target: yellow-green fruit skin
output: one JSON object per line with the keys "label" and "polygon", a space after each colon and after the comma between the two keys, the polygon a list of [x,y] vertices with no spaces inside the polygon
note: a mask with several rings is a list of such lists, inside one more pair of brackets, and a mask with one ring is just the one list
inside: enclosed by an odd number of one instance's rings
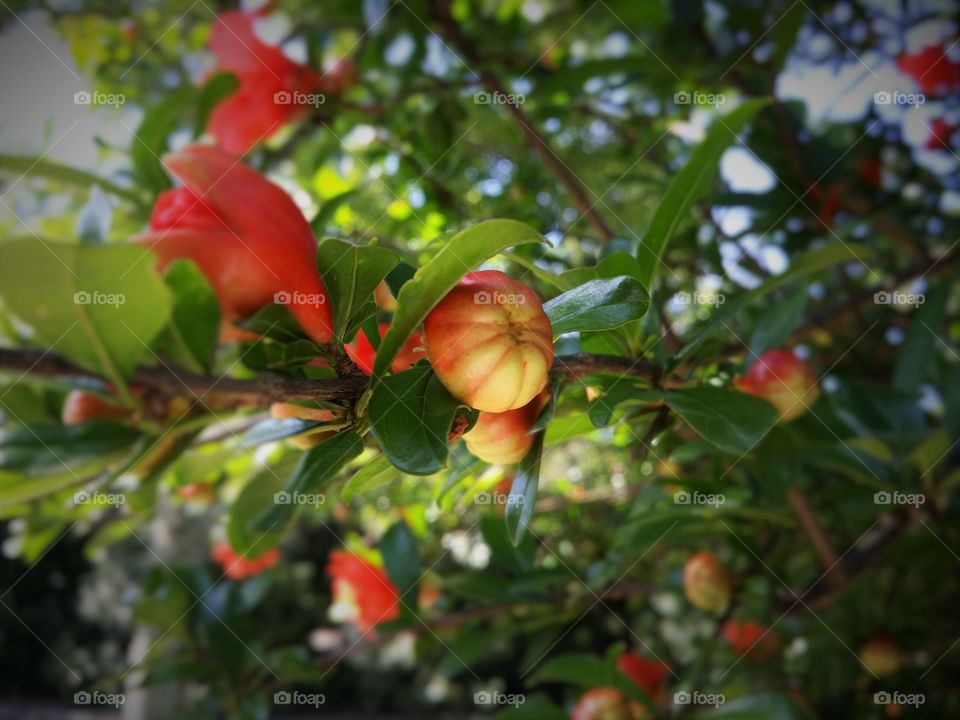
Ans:
{"label": "yellow-green fruit skin", "polygon": [[481,412],[475,425],[463,438],[471,454],[488,463],[505,465],[519,462],[529,450],[533,442],[534,436],[530,431],[550,397],[549,390],[544,390],[528,404],[520,408],[500,413]]}
{"label": "yellow-green fruit skin", "polygon": [[684,587],[686,596],[693,605],[702,611],[713,614],[718,614],[724,611],[729,604],[732,589],[729,577],[725,569],[718,559],[712,553],[702,552],[689,557],[684,569]]}
{"label": "yellow-green fruit skin", "polygon": [[476,271],[465,276],[430,313],[424,323],[424,342],[429,360],[437,376],[449,392],[464,404],[482,411],[498,413],[521,408],[534,399],[546,386],[554,355],[551,326],[540,301],[532,289],[498,271]]}

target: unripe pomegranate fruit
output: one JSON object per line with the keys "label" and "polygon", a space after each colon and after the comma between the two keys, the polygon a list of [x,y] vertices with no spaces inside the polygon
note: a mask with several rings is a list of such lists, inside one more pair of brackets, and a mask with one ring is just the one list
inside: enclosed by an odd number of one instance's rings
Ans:
{"label": "unripe pomegranate fruit", "polygon": [[439,379],[452,395],[470,407],[489,412],[500,413],[526,406],[546,385],[554,355],[551,326],[540,301],[532,289],[500,272],[490,270],[473,272],[465,276],[430,313],[424,322],[424,341],[429,359]]}
{"label": "unripe pomegranate fruit", "polygon": [[781,349],[765,351],[751,367],[745,377],[734,383],[750,394],[762,398],[775,406],[782,421],[790,421],[802,415],[818,396],[819,392],[815,376],[809,365],[789,351]]}
{"label": "unripe pomegranate fruit", "polygon": [[379,309],[385,312],[395,312],[399,306],[396,299],[391,291],[389,286],[385,281],[381,281],[375,289],[374,293],[375,301]]}
{"label": "unripe pomegranate fruit", "polygon": [[520,461],[529,450],[535,437],[530,431],[543,409],[549,402],[551,393],[546,387],[539,395],[526,405],[520,408],[499,413],[481,412],[473,428],[462,437],[468,449],[474,456],[491,464],[512,464]]}
{"label": "unripe pomegranate fruit", "polygon": [[189,259],[199,267],[216,292],[223,318],[228,321],[249,316],[274,301],[286,305],[309,337],[321,345],[332,339],[331,307],[316,264],[316,242],[306,219],[285,191],[223,151],[195,144],[163,159],[168,170],[185,184],[159,195],[151,216],[149,232],[139,240],[156,254],[161,271],[175,259]]}
{"label": "unripe pomegranate fruit", "polygon": [[629,700],[625,695],[615,688],[603,687],[591,689],[581,696],[571,713],[571,720],[633,720],[634,716],[633,709]]}
{"label": "unripe pomegranate fruit", "polygon": [[199,505],[210,505],[216,497],[216,489],[214,485],[210,483],[192,483],[178,488],[176,494],[181,500]]}
{"label": "unripe pomegranate fruit", "polygon": [[725,569],[716,556],[709,552],[701,552],[692,556],[687,560],[684,570],[684,589],[687,598],[694,606],[708,613],[718,614],[725,610],[729,603],[732,589],[730,579]]}
{"label": "unripe pomegranate fruit", "polygon": [[860,651],[860,659],[862,663],[869,672],[878,677],[882,677],[894,674],[899,670],[901,663],[901,651],[899,645],[891,639],[884,637],[876,637],[864,644]]}
{"label": "unripe pomegranate fruit", "polygon": [[66,425],[74,425],[89,421],[121,421],[126,419],[130,413],[129,409],[111,402],[96,394],[81,390],[72,390],[67,395],[62,410],[62,422]]}
{"label": "unripe pomegranate fruit", "polygon": [[[345,346],[346,353],[362,372],[368,375],[372,375],[376,352],[364,332],[360,331],[352,342]],[[408,369],[421,359],[426,358],[421,333],[415,332],[410,338],[391,363],[391,372],[398,373]],[[378,325],[381,338],[384,336],[389,326],[386,322]]]}

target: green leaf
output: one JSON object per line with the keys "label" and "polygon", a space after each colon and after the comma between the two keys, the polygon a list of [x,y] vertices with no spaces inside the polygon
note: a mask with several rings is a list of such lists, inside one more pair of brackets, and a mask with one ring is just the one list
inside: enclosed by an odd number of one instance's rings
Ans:
{"label": "green leaf", "polygon": [[592,402],[588,409],[588,414],[591,421],[598,428],[606,427],[610,424],[616,408],[623,403],[649,404],[663,400],[663,392],[659,390],[644,388],[628,383],[618,382],[602,395]]}
{"label": "green leaf", "polygon": [[756,321],[755,328],[750,341],[750,359],[748,366],[760,355],[767,350],[781,346],[792,333],[802,318],[807,302],[807,286],[801,286],[783,301],[774,303]]}
{"label": "green leaf", "polygon": [[[315,494],[334,478],[343,466],[361,454],[363,450],[363,441],[355,431],[344,431],[323,440],[318,444],[303,454],[293,471],[283,484],[283,491],[288,499],[300,494]],[[270,531],[285,524],[298,508],[297,504],[276,501],[270,506],[266,508],[255,518],[254,527],[260,531]]]}
{"label": "green leaf", "polygon": [[893,387],[906,394],[913,395],[917,392],[937,352],[941,341],[937,338],[946,322],[950,283],[946,283],[925,297],[925,304],[916,312],[916,316],[911,324],[897,359],[893,375]]}
{"label": "green leaf", "polygon": [[483,539],[490,548],[493,563],[502,566],[517,575],[524,575],[530,573],[534,568],[534,556],[539,545],[538,541],[531,535],[526,535],[520,545],[514,545],[509,537],[507,529],[499,516],[492,514],[484,514],[480,520],[480,526]]}
{"label": "green leaf", "polygon": [[599,279],[590,281],[558,296],[544,304],[544,309],[550,320],[555,336],[570,332],[598,331],[615,328],[641,317],[645,314],[649,305],[649,297],[639,282],[629,276],[620,276],[610,279]]}
{"label": "green leaf", "polygon": [[83,246],[19,239],[2,244],[3,262],[0,266],[0,293],[7,308],[33,329],[33,342],[58,353],[80,365],[112,380],[121,393],[125,392],[124,378],[146,357],[152,357],[149,346],[168,321],[171,307],[170,292],[153,268],[153,258],[147,250],[132,244]]}
{"label": "green leaf", "polygon": [[122,424],[110,422],[88,422],[69,426],[41,426],[0,430],[0,469],[21,472],[31,476],[72,471],[76,472],[88,462],[108,458],[131,446],[139,436],[137,432]]}
{"label": "green leaf", "polygon": [[379,546],[387,573],[394,584],[398,587],[402,598],[415,588],[421,573],[416,540],[405,521],[401,520],[390,527],[380,540]]}
{"label": "green leaf", "polygon": [[210,114],[218,103],[236,92],[240,84],[236,76],[229,72],[219,72],[208,79],[205,83],[197,92],[195,118],[193,130],[195,137],[199,137],[207,128]]}
{"label": "green leaf", "polygon": [[521,543],[533,514],[538,488],[540,468],[545,434],[542,430],[535,434],[533,444],[527,454],[519,463],[508,498],[505,513],[505,520],[511,542],[516,546]]}
{"label": "green leaf", "polygon": [[567,720],[568,716],[566,712],[555,705],[549,697],[542,693],[525,695],[524,704],[516,704],[501,710],[493,716],[493,720]]}
{"label": "green leaf", "polygon": [[170,266],[164,277],[164,281],[173,294],[173,304],[170,322],[157,339],[157,349],[168,356],[178,365],[195,372],[211,372],[220,326],[220,315],[219,306],[215,293],[206,278],[194,263],[187,260],[178,260]]}
{"label": "green leaf", "polygon": [[336,336],[342,342],[351,340],[364,320],[376,313],[374,289],[399,262],[399,257],[389,249],[372,246],[360,247],[338,239],[327,239],[320,244],[317,255],[318,266],[331,300]]}
{"label": "green leaf", "polygon": [[422,365],[384,379],[373,392],[368,407],[368,416],[373,434],[392,464],[403,472],[414,475],[428,475],[434,473],[445,467],[449,450],[446,439],[459,403],[442,385],[428,365]]}
{"label": "green leaf", "polygon": [[687,164],[674,176],[656,210],[637,250],[637,258],[643,267],[641,281],[646,288],[651,288],[658,271],[665,248],[676,229],[687,216],[695,201],[705,193],[716,174],[719,162],[724,152],[737,141],[736,133],[740,132],[769,101],[763,98],[748,101],[726,115],[715,118],[704,139],[694,150]]}
{"label": "green leaf", "polygon": [[834,243],[809,252],[795,258],[789,270],[783,274],[770,278],[759,286],[741,295],[731,302],[726,303],[720,310],[712,314],[710,319],[699,327],[673,357],[671,367],[675,367],[690,357],[701,344],[716,332],[726,327],[740,310],[750,303],[791,282],[820,271],[833,265],[868,259],[874,254],[865,247],[849,243]]}
{"label": "green leaf", "polygon": [[0,155],[0,173],[17,177],[42,177],[86,190],[94,186],[98,186],[108,193],[140,203],[145,199],[136,189],[122,187],[88,172],[83,171],[42,158],[30,156]]}
{"label": "green leaf", "polygon": [[397,469],[392,465],[388,457],[381,453],[361,467],[355,474],[348,478],[341,491],[341,497],[344,502],[348,502],[358,495],[383,485],[401,476]]}
{"label": "green leaf", "polygon": [[161,156],[167,151],[167,138],[178,126],[188,109],[192,107],[196,90],[191,86],[183,86],[169,94],[161,102],[147,110],[130,147],[130,155],[134,175],[140,184],[150,189],[151,193],[155,195],[171,186],[171,181],[161,162]]}
{"label": "green leaf", "polygon": [[83,478],[78,479],[71,473],[63,473],[49,477],[32,478],[28,476],[0,471],[0,509],[9,508],[53,495],[74,486],[81,486],[84,482]]}
{"label": "green leaf", "polygon": [[739,698],[724,704],[718,708],[696,713],[694,718],[733,720],[813,720],[814,716],[810,711],[804,708],[785,696],[772,693],[763,693]]}
{"label": "green leaf", "polygon": [[227,521],[227,538],[231,547],[237,552],[243,554],[252,559],[279,545],[285,534],[288,523],[280,524],[266,531],[256,526],[255,520],[262,514],[264,508],[274,503],[276,493],[282,491],[284,484],[283,476],[284,467],[272,467],[254,475],[244,486],[229,506]]}
{"label": "green leaf", "polygon": [[706,440],[723,450],[736,454],[744,454],[751,450],[777,422],[776,409],[769,403],[744,392],[707,386],[700,386],[695,388],[671,390],[666,393],[666,403]]}
{"label": "green leaf", "polygon": [[525,224],[511,220],[498,219],[485,221],[455,234],[441,248],[434,257],[419,269],[412,278],[403,284],[398,297],[398,309],[376,355],[372,383],[376,382],[389,368],[397,354],[432,309],[457,283],[463,276],[484,261],[510,247],[523,244],[545,242],[541,235]]}
{"label": "green leaf", "polygon": [[253,332],[260,336],[288,343],[307,338],[298,322],[286,306],[278,303],[273,303],[265,306],[251,317],[235,323],[239,328]]}
{"label": "green leaf", "polygon": [[611,682],[610,664],[604,659],[590,654],[566,654],[555,656],[543,664],[530,678],[531,684],[539,684],[545,682],[555,682],[575,685],[583,687],[598,687],[609,686]]}
{"label": "green leaf", "polygon": [[323,423],[316,421],[293,418],[278,419],[270,418],[257,423],[243,434],[242,444],[245,448],[263,444],[302,434],[309,430],[318,429]]}

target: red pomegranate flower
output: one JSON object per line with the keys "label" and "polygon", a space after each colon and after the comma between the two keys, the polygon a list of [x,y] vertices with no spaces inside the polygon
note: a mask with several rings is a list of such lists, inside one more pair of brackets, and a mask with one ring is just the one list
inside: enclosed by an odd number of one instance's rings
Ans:
{"label": "red pomegranate flower", "polygon": [[[345,346],[346,353],[362,372],[368,375],[372,374],[376,353],[365,332],[360,331],[352,342]],[[426,358],[421,332],[415,332],[397,355],[391,364],[391,372],[398,373],[415,365],[418,360]],[[378,327],[381,339],[385,334],[390,325],[381,322]]]}
{"label": "red pomegranate flower", "polygon": [[215,545],[212,551],[212,559],[222,567],[224,574],[234,580],[241,580],[261,573],[273,567],[278,563],[280,555],[279,549],[275,548],[252,559],[237,554],[228,543],[222,542]]}
{"label": "red pomegranate flower", "polygon": [[266,44],[254,33],[254,22],[260,15],[254,12],[228,11],[218,16],[212,29],[210,47],[217,59],[220,69],[230,71],[238,78],[240,85],[235,93],[217,105],[210,117],[209,130],[227,152],[240,155],[281,128],[286,123],[305,113],[309,108],[308,104],[281,101],[290,98],[296,93],[306,93],[323,88],[323,77],[309,68],[287,58],[279,47]]}
{"label": "red pomegranate flower", "polygon": [[764,659],[775,655],[779,650],[780,644],[779,639],[774,632],[754,621],[741,621],[731,619],[724,624],[722,631],[723,637],[735,652],[753,659]]}
{"label": "red pomegranate flower", "polygon": [[626,652],[619,656],[617,663],[618,669],[629,677],[652,700],[658,700],[662,694],[667,677],[670,672],[667,666],[656,660],[650,660],[634,653]]}
{"label": "red pomegranate flower", "polygon": [[138,240],[156,252],[161,270],[177,259],[191,259],[208,279],[217,295],[224,320],[229,321],[249,316],[268,303],[279,302],[286,304],[308,336],[322,345],[332,338],[331,309],[316,264],[316,243],[307,221],[292,200],[283,190],[231,156],[213,147],[196,145],[165,157],[165,166],[185,185],[160,194],[150,219],[150,231]]}
{"label": "red pomegranate flower", "polygon": [[897,65],[900,70],[913,78],[923,93],[934,95],[945,95],[960,87],[960,64],[951,60],[946,53],[946,48],[941,45],[931,45],[918,52],[910,54],[904,54],[897,58]]}
{"label": "red pomegranate flower", "polygon": [[354,622],[361,632],[368,632],[379,623],[395,620],[399,615],[399,592],[384,571],[352,553],[345,551],[333,551],[326,572],[332,578],[333,598],[334,603],[331,609],[331,616],[336,620]]}

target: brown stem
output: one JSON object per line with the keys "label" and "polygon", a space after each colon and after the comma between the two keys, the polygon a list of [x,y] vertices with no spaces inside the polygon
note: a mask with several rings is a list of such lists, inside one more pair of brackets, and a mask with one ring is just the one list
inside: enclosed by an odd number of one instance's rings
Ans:
{"label": "brown stem", "polygon": [[[131,384],[145,387],[168,397],[190,395],[201,399],[204,405],[221,408],[264,408],[275,402],[356,401],[368,386],[368,377],[355,373],[348,373],[336,379],[305,379],[282,376],[265,376],[249,379],[208,376],[166,367],[154,368],[136,368],[130,379]],[[632,375],[656,382],[661,370],[651,363],[613,356],[579,354],[571,356],[558,356],[552,371],[573,381],[594,373],[609,373]],[[19,349],[0,348],[0,369],[88,382],[103,382],[97,374],[77,366],[53,353]]]}
{"label": "brown stem", "polygon": [[798,488],[791,488],[786,495],[804,530],[809,537],[823,565],[824,570],[828,571],[828,579],[830,583],[843,584],[848,580],[843,567],[839,562],[839,558],[809,502],[804,492]]}

